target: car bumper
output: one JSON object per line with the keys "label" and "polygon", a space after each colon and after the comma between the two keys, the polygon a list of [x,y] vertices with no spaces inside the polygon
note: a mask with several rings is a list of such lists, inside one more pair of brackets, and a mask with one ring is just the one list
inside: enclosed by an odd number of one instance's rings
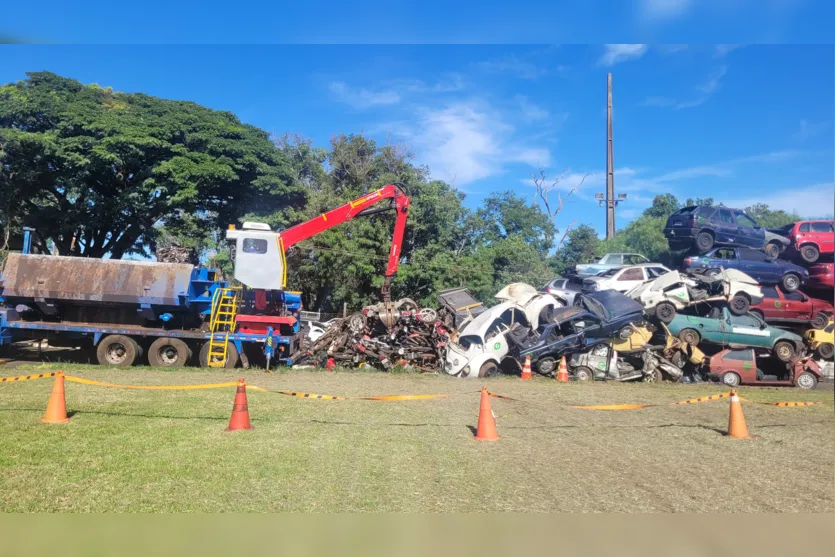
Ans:
{"label": "car bumper", "polygon": [[764,297],[762,296],[751,296],[751,301],[750,306],[755,306],[760,304],[764,301]]}
{"label": "car bumper", "polygon": [[664,228],[664,235],[670,244],[675,244],[688,245],[692,243],[698,231],[698,229],[673,227],[673,228]]}

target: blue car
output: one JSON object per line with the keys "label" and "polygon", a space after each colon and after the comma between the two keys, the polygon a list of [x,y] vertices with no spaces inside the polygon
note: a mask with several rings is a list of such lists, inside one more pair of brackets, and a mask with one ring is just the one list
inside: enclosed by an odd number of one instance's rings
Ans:
{"label": "blue car", "polygon": [[780,284],[786,292],[796,291],[809,277],[808,271],[804,268],[786,261],[771,259],[763,252],[755,249],[744,247],[720,247],[715,248],[700,256],[690,256],[685,258],[682,265],[682,270],[690,273],[711,275],[719,274],[721,268],[731,268],[744,272],[762,284]]}

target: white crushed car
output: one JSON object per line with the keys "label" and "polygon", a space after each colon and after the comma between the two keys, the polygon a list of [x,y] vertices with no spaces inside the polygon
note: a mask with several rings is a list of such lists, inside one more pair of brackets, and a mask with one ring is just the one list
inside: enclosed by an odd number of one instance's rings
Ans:
{"label": "white crushed car", "polygon": [[725,269],[714,277],[697,276],[686,276],[677,271],[672,271],[627,291],[626,295],[642,304],[647,314],[657,316],[663,323],[670,323],[679,310],[700,303],[727,302],[732,313],[736,315],[746,314],[750,305],[760,303],[763,298],[762,290],[757,282],[745,273],[734,269]]}
{"label": "white crushed car", "polygon": [[502,289],[495,297],[503,301],[480,314],[453,337],[449,344],[444,369],[446,373],[459,377],[488,377],[499,373],[499,367],[506,358],[511,358],[505,334],[514,324],[518,323],[523,326],[537,328],[542,323],[549,321],[555,309],[563,307],[562,303],[549,294],[539,292],[532,286],[522,283],[514,283]]}
{"label": "white crushed car", "polygon": [[584,293],[594,292],[611,289],[624,293],[641,284],[670,272],[670,268],[658,263],[648,263],[609,269],[595,276],[583,279],[582,289]]}

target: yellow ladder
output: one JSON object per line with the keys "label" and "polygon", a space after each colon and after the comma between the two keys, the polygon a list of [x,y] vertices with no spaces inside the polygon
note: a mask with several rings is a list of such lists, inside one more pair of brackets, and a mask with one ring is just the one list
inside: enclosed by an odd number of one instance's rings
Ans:
{"label": "yellow ladder", "polygon": [[[235,331],[235,317],[237,313],[239,301],[237,295],[240,287],[217,288],[213,294],[210,324],[211,334],[207,362],[209,367],[224,367],[227,359],[227,350],[229,334]],[[224,334],[222,340],[217,338],[220,333]]]}

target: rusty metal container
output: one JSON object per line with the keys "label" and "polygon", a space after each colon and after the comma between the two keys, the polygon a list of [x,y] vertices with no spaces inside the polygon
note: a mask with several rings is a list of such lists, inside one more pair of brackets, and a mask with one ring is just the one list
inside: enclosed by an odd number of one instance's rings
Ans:
{"label": "rusty metal container", "polygon": [[121,303],[177,307],[186,305],[193,266],[189,264],[179,264],[122,260],[112,260],[44,255],[26,255],[10,253],[0,275],[0,295],[8,301],[19,303],[38,299],[81,303],[85,305]]}

